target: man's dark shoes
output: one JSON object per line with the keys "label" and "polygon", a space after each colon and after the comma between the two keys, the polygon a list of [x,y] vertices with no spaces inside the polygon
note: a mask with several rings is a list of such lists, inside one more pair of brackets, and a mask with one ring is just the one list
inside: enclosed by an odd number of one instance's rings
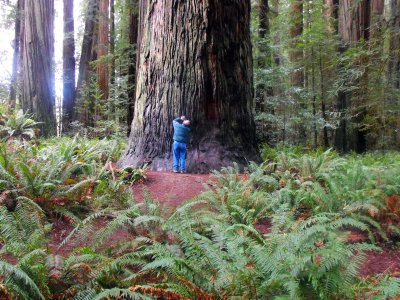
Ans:
{"label": "man's dark shoes", "polygon": [[177,172],[179,171],[174,169],[173,172],[175,173],[179,173]]}

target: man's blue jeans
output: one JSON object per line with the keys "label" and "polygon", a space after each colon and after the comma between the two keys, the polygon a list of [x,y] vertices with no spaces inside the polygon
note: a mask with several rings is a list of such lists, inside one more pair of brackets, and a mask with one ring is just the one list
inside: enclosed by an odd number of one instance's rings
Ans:
{"label": "man's blue jeans", "polygon": [[172,149],[173,153],[173,170],[175,171],[179,171],[179,166],[180,164],[180,169],[183,173],[184,172],[186,171],[185,167],[186,151],[186,144],[175,141],[174,140]]}

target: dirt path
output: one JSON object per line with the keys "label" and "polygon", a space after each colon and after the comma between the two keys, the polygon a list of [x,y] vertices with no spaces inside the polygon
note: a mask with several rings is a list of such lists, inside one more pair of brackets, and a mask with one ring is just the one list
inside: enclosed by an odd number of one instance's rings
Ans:
{"label": "dirt path", "polygon": [[[185,201],[193,198],[206,190],[206,186],[212,183],[211,175],[205,174],[184,174],[168,172],[162,172],[148,171],[146,182],[132,185],[133,193],[137,200],[142,201],[144,191],[148,191],[153,199],[164,203],[166,207],[173,209]],[[400,276],[400,249],[384,249],[380,252],[374,251],[369,252],[366,261],[360,270],[360,275],[365,276],[382,273],[388,273],[396,276]],[[59,244],[68,234],[72,230],[72,226],[65,221],[59,220],[54,223],[51,240],[51,248],[56,249]],[[113,240],[126,239],[129,235],[127,232],[121,229],[113,236]],[[57,251],[58,254],[65,256],[72,250],[71,245],[68,245]],[[257,224],[256,228],[262,232],[268,231],[269,224]]]}

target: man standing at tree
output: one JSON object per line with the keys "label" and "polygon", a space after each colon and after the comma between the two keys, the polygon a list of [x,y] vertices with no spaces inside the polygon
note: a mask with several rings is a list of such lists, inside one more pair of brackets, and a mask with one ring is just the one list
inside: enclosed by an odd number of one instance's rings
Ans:
{"label": "man standing at tree", "polygon": [[174,140],[172,149],[173,153],[173,172],[178,173],[179,171],[179,165],[180,167],[180,172],[185,174],[186,170],[185,167],[186,151],[189,133],[191,131],[190,126],[190,121],[186,119],[185,115],[180,117],[173,120],[173,125],[174,131],[173,140]]}

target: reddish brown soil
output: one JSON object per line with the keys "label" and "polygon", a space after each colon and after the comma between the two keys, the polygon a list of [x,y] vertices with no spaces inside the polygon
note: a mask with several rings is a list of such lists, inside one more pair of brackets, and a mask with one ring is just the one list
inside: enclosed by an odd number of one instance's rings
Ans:
{"label": "reddish brown soil", "polygon": [[185,174],[169,172],[161,172],[149,171],[146,172],[147,178],[144,183],[134,184],[132,187],[134,194],[139,201],[143,200],[143,193],[145,190],[149,191],[153,199],[162,202],[168,207],[176,207],[186,200],[188,200],[198,195],[202,192],[206,190],[206,186],[210,181],[210,175],[206,174],[191,174],[185,173]]}
{"label": "reddish brown soil", "polygon": [[366,276],[376,274],[390,274],[397,277],[400,277],[400,248],[394,249],[385,248],[380,252],[375,251],[371,251],[368,253],[367,260],[361,268],[360,273],[362,276]]}
{"label": "reddish brown soil", "polygon": [[[191,199],[206,190],[206,185],[212,185],[212,180],[210,175],[189,174],[178,174],[170,172],[161,172],[147,171],[147,178],[144,183],[134,184],[132,187],[134,194],[138,201],[143,201],[143,193],[146,189],[154,199],[163,203],[165,207],[172,208],[176,207],[185,201]],[[380,252],[372,251],[368,253],[368,257],[360,271],[361,276],[384,273],[400,276],[400,248],[394,249],[385,248]],[[60,243],[68,234],[72,230],[72,226],[68,223],[62,220],[57,220],[54,225],[51,235],[51,243],[50,247],[55,251]],[[267,219],[259,222],[255,225],[257,230],[261,233],[269,233],[270,221]],[[130,234],[124,230],[120,230],[115,234],[109,242],[116,243],[120,240],[126,239]],[[73,245],[67,245],[57,250],[57,254],[65,256],[73,249]],[[349,235],[349,241],[356,242],[363,240],[358,234]],[[97,225],[101,226],[102,221]]]}

